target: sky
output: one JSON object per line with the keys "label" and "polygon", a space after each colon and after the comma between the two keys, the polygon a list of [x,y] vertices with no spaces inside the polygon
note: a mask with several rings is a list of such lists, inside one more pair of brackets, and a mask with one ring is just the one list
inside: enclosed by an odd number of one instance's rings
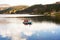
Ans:
{"label": "sky", "polygon": [[54,3],[58,1],[60,1],[60,0],[0,0],[0,4],[10,4],[11,6],[20,5],[29,5],[30,6],[36,4],[47,4]]}

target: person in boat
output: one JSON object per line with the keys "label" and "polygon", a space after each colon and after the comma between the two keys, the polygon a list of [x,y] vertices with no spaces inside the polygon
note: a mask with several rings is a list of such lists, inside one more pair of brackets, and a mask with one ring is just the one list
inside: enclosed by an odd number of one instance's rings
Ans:
{"label": "person in boat", "polygon": [[23,21],[23,24],[26,25],[31,25],[32,23],[32,22],[26,19],[26,20]]}

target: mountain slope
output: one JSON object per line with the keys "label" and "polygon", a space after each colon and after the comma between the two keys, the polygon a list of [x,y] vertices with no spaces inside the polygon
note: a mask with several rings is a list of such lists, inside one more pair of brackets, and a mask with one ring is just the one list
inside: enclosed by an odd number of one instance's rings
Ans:
{"label": "mountain slope", "polygon": [[18,11],[15,13],[19,14],[23,13],[23,14],[27,13],[25,14],[45,14],[47,12],[49,14],[52,12],[59,12],[60,10],[60,3],[52,3],[54,4],[50,4],[42,5],[40,4],[34,5],[25,9],[21,11]]}
{"label": "mountain slope", "polygon": [[19,10],[19,11],[23,10],[29,6],[12,6],[14,7],[9,7],[8,9],[1,11],[1,13],[6,14],[15,14],[15,12]]}

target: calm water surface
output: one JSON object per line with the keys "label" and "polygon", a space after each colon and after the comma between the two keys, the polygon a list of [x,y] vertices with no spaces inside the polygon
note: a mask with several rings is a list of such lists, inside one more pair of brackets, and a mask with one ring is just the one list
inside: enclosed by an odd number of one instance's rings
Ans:
{"label": "calm water surface", "polygon": [[40,21],[36,22],[29,18],[28,19],[32,21],[32,25],[24,25],[23,23],[24,19],[27,19],[25,18],[0,18],[0,33],[1,37],[0,35],[0,40],[60,40],[60,25],[55,23],[51,21],[49,22],[50,21],[46,21],[38,22]]}

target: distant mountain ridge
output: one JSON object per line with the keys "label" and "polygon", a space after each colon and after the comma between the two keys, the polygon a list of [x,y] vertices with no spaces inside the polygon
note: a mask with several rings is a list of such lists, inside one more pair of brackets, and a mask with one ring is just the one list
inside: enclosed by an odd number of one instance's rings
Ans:
{"label": "distant mountain ridge", "polygon": [[10,5],[8,4],[0,4],[0,7],[10,7]]}
{"label": "distant mountain ridge", "polygon": [[10,7],[10,5],[8,4],[0,4],[0,10],[4,10]]}
{"label": "distant mountain ridge", "polygon": [[60,10],[60,2],[55,2],[57,3],[43,5],[41,4],[34,5],[30,6],[24,6],[26,5],[20,6],[22,5],[10,7],[8,9],[1,11],[0,12],[2,14],[46,14],[44,15],[49,14],[49,15],[53,12],[59,12]]}

